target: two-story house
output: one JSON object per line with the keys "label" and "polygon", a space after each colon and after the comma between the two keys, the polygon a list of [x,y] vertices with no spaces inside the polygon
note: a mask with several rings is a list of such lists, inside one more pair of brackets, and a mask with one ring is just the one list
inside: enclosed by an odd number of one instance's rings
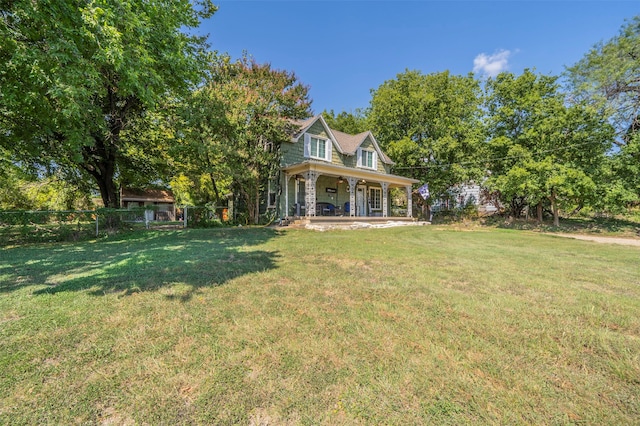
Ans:
{"label": "two-story house", "polygon": [[310,217],[324,215],[330,215],[352,217],[391,217],[391,204],[389,194],[390,188],[402,188],[406,193],[408,203],[405,216],[411,218],[412,211],[411,200],[412,186],[417,180],[399,176],[390,173],[393,163],[381,149],[373,134],[368,131],[356,135],[352,135],[330,129],[320,114],[312,118],[296,123],[299,129],[288,142],[282,143],[279,188],[270,188],[268,200],[269,206],[277,209],[279,217]]}

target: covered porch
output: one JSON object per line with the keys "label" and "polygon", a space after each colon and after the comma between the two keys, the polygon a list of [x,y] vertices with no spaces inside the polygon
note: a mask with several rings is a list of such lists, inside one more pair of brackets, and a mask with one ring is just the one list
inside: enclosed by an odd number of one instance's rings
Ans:
{"label": "covered porch", "polygon": [[[311,161],[305,162],[282,168],[283,181],[281,200],[281,217],[314,219],[325,218],[335,220],[386,220],[390,218],[412,218],[412,185],[419,181],[409,178],[367,170]],[[406,204],[401,208],[392,208],[390,193],[391,188],[399,188],[406,197]]]}

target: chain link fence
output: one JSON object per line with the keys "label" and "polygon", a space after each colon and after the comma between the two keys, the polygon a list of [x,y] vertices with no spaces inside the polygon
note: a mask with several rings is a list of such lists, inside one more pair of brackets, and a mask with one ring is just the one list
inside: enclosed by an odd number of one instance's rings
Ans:
{"label": "chain link fence", "polygon": [[155,206],[146,206],[141,208],[123,209],[107,209],[63,211],[0,211],[0,246],[41,242],[52,242],[85,240],[119,232],[140,229],[159,228],[181,228],[212,227],[223,226],[228,219],[226,208],[219,208],[204,206],[184,206],[176,210],[176,221],[160,220],[153,220],[163,216],[155,214]]}

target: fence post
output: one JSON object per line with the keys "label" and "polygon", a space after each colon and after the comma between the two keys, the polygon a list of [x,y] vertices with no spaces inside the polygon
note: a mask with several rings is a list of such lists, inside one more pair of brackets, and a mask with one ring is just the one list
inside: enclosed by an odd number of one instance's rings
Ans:
{"label": "fence post", "polygon": [[187,228],[187,220],[188,212],[188,208],[185,204],[183,214],[183,227],[186,228]]}
{"label": "fence post", "polygon": [[96,222],[96,237],[100,236],[99,235],[99,215],[97,210],[95,210]]}

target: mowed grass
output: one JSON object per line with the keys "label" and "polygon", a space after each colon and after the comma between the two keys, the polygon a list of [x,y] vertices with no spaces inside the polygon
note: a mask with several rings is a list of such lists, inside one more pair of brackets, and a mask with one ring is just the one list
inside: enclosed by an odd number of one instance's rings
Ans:
{"label": "mowed grass", "polygon": [[640,248],[580,241],[513,230],[479,229],[467,232],[444,227],[408,227],[385,229],[323,232],[256,228],[142,232],[116,239],[70,244],[25,246],[0,250],[0,424],[422,424],[638,424],[640,417]]}

